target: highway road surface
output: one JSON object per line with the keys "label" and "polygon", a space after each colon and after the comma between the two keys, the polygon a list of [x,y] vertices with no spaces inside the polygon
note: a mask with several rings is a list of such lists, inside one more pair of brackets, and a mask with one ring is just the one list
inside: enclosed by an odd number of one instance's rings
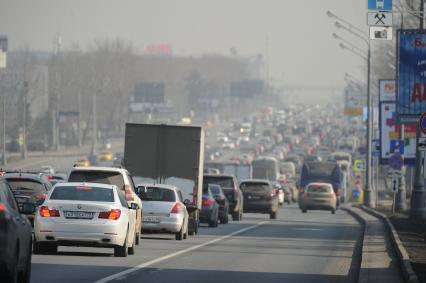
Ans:
{"label": "highway road surface", "polygon": [[362,226],[351,216],[341,209],[334,215],[325,211],[310,211],[306,214],[302,214],[295,203],[280,209],[277,220],[269,220],[268,215],[256,214],[244,214],[243,222],[231,222],[213,229],[202,225],[199,234],[183,241],[176,241],[172,235],[162,234],[142,234],[141,245],[136,248],[136,253],[125,258],[115,258],[112,249],[65,247],[60,247],[57,255],[34,255],[32,261],[32,282],[38,283],[53,282],[67,283],[104,282],[242,282],[355,282],[360,260],[360,243],[362,235]]}

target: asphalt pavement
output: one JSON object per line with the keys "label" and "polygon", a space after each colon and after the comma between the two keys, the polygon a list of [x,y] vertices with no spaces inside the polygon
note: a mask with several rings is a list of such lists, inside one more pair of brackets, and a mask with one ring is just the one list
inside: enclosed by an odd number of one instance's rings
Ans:
{"label": "asphalt pavement", "polygon": [[234,222],[214,228],[202,226],[198,235],[190,236],[188,240],[176,241],[172,235],[162,234],[142,234],[141,245],[136,248],[135,255],[131,255],[126,258],[114,258],[112,249],[65,247],[60,247],[57,255],[34,255],[32,262],[32,282],[59,282],[63,283],[106,282],[245,282],[356,282],[360,261],[359,255],[362,236],[362,226],[351,216],[341,209],[334,215],[326,211],[309,211],[304,215],[294,204],[280,209],[277,220],[269,220],[268,215],[256,214],[245,214],[242,222]]}

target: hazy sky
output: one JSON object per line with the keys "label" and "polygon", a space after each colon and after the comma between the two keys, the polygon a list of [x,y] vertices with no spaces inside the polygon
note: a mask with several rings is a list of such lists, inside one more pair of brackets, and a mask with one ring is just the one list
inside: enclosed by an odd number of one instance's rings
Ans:
{"label": "hazy sky", "polygon": [[[289,84],[326,85],[343,85],[343,72],[349,72],[359,77],[363,76],[362,70],[363,62],[348,51],[340,49],[336,40],[330,36],[337,29],[333,26],[334,21],[326,16],[326,11],[330,10],[367,31],[366,20],[366,0],[25,0],[0,0],[0,34],[8,34],[10,50],[14,50],[28,44],[32,50],[52,50],[54,33],[61,32],[64,48],[74,43],[86,48],[94,39],[108,37],[112,38],[119,37],[131,41],[141,50],[149,43],[171,43],[176,54],[187,54],[216,53],[229,54],[229,49],[234,47],[240,55],[265,53],[267,44],[269,47],[271,76],[283,80]],[[347,35],[347,37],[361,46],[363,45]],[[343,31],[338,31],[341,35],[345,35]]]}

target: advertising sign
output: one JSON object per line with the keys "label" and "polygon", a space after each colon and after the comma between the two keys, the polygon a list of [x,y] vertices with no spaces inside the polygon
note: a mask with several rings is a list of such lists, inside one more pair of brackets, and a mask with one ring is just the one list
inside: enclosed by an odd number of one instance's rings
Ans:
{"label": "advertising sign", "polygon": [[379,93],[380,101],[395,101],[396,99],[396,81],[394,80],[379,80]]}
{"label": "advertising sign", "polygon": [[404,122],[404,118],[414,117],[418,118],[423,112],[426,112],[426,31],[416,30],[403,30],[398,32],[399,40],[399,55],[398,74],[397,111],[400,119]]}
{"label": "advertising sign", "polygon": [[[391,151],[391,141],[400,139],[399,138],[400,125],[397,122],[396,106],[394,102],[380,102],[380,139],[381,143],[380,150],[380,156],[381,164],[388,164],[388,161],[392,154]],[[404,129],[404,165],[413,165],[415,160],[416,142],[416,124],[405,124]]]}

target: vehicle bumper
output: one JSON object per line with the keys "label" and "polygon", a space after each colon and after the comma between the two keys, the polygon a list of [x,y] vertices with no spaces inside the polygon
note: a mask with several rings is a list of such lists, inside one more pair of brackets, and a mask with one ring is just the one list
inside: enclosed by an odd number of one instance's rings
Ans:
{"label": "vehicle bumper", "polygon": [[244,212],[261,212],[268,213],[272,211],[274,206],[273,202],[266,201],[260,202],[249,202],[245,201],[244,204]]}
{"label": "vehicle bumper", "polygon": [[202,223],[206,223],[212,220],[212,215],[214,211],[213,208],[202,208],[201,212],[200,213],[200,222]]}
{"label": "vehicle bumper", "polygon": [[175,233],[180,231],[182,227],[183,223],[183,218],[181,217],[162,217],[159,223],[143,222],[142,227],[142,231],[147,231],[166,232]]}
{"label": "vehicle bumper", "polygon": [[310,200],[305,198],[303,201],[303,205],[302,205],[304,209],[322,209],[327,210],[336,209],[336,202],[335,200],[329,201],[316,201]]}

